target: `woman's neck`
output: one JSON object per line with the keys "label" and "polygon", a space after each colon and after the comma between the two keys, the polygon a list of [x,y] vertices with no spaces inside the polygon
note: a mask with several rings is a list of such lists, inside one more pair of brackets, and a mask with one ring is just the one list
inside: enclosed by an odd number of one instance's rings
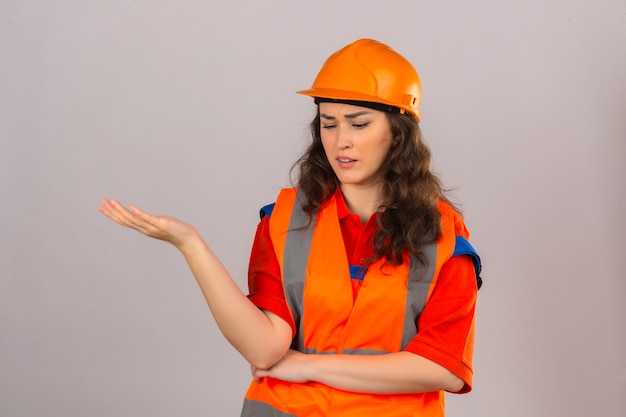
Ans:
{"label": "woman's neck", "polygon": [[376,212],[381,203],[380,192],[380,187],[376,186],[361,187],[349,185],[341,184],[340,187],[347,207],[349,211],[359,216],[364,225],[375,211]]}

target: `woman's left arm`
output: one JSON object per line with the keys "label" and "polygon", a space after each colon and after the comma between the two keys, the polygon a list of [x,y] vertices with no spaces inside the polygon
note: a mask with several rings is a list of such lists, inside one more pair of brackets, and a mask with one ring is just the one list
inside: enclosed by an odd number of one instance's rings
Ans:
{"label": "woman's left arm", "polygon": [[440,390],[456,392],[463,388],[464,382],[449,370],[428,359],[410,352],[401,352],[379,355],[343,355],[305,354],[291,349],[281,360],[270,369],[262,370],[253,368],[253,375],[256,380],[266,376],[292,382],[301,382],[316,381],[339,389],[356,392],[381,394],[430,392]]}

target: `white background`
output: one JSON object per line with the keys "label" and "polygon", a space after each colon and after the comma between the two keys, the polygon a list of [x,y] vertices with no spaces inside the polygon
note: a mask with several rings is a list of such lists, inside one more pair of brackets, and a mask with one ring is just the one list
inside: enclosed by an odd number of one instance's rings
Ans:
{"label": "white background", "polygon": [[249,378],[249,367],[222,338],[182,257],[171,247],[115,225],[97,212],[100,197],[116,198],[158,214],[170,214],[196,225],[245,291],[247,261],[260,207],[273,201],[280,186],[289,185],[288,170],[305,145],[314,104],[293,91],[309,87],[327,55],[361,37],[372,37],[390,45],[414,63],[423,81],[423,130],[434,154],[434,166],[462,206],[474,245],[483,257],[485,286],[480,290],[473,393],[448,396],[449,416],[530,417],[623,415],[626,404],[626,323],[624,255],[626,248],[626,4],[625,0],[433,1],[160,1],[0,0],[0,416],[237,416]]}

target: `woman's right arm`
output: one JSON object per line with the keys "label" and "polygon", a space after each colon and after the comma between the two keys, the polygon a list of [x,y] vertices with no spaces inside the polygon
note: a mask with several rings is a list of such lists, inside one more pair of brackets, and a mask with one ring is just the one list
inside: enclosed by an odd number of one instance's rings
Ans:
{"label": "woman's right arm", "polygon": [[244,357],[253,366],[260,369],[267,369],[280,360],[288,350],[291,342],[292,332],[290,325],[277,315],[269,311],[261,310],[247,298],[194,227],[171,217],[163,216],[153,216],[131,205],[129,210],[116,201],[104,199],[99,210],[105,215],[119,224],[136,230],[147,236],[170,243],[182,253],[199,285],[218,326],[226,338]]}

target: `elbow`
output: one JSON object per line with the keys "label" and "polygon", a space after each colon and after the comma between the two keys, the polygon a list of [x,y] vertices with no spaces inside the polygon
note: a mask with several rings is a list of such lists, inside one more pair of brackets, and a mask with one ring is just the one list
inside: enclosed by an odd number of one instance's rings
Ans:
{"label": "elbow", "polygon": [[293,336],[291,328],[283,319],[271,312],[265,311],[271,325],[271,328],[264,327],[265,331],[260,332],[255,335],[251,343],[246,344],[246,351],[240,351],[253,368],[264,370],[269,369],[282,359],[290,348]]}
{"label": "elbow", "polygon": [[252,367],[264,370],[269,369],[282,359],[290,348],[291,340],[289,337],[262,336],[255,339],[252,343],[248,343],[244,346],[238,346],[237,350]]}
{"label": "elbow", "polygon": [[412,373],[416,379],[415,384],[419,388],[418,392],[435,391],[446,391],[452,393],[462,392],[466,386],[465,381],[454,373],[449,369],[427,358],[417,355],[411,353],[411,357],[415,362],[416,368]]}
{"label": "elbow", "polygon": [[260,357],[258,358],[246,358],[247,360],[253,368],[261,370],[266,370],[271,368],[274,364],[278,362],[278,360],[273,360],[273,358],[270,358]]}
{"label": "elbow", "polygon": [[460,392],[464,388],[466,384],[462,379],[451,373],[442,384],[442,389],[448,392],[452,393],[456,393]]}
{"label": "elbow", "polygon": [[245,359],[250,363],[250,365],[257,369],[266,370],[270,368],[283,358],[287,350],[281,349],[272,349],[264,351],[258,350],[248,355],[245,355]]}
{"label": "elbow", "polygon": [[452,393],[458,393],[464,390],[466,386],[465,381],[448,369],[433,362],[429,363],[435,366],[429,376],[432,391],[437,391],[441,390]]}

